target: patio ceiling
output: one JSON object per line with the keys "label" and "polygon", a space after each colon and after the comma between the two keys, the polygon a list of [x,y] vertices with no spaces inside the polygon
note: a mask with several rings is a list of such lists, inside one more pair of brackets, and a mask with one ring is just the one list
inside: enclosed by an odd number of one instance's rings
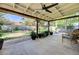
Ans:
{"label": "patio ceiling", "polygon": [[[0,3],[0,8],[5,8],[6,9],[10,10],[21,13],[22,14],[27,16],[30,15],[29,17],[36,18],[49,21],[50,20],[57,20],[66,16],[71,15],[77,12],[79,12],[79,3],[57,3],[59,4],[55,3]],[[46,7],[48,11],[47,11],[44,9],[42,9],[42,5],[43,7],[45,4],[45,8]],[[3,10],[0,9],[0,10],[1,11]],[[53,4],[54,6],[52,6]],[[57,5],[55,5],[55,4],[56,4]],[[52,7],[49,7],[50,6]],[[51,12],[50,13],[50,11],[51,11]]]}

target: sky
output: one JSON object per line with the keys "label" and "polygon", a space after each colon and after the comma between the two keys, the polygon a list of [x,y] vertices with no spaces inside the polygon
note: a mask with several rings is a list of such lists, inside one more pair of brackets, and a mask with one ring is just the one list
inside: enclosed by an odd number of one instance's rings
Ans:
{"label": "sky", "polygon": [[12,21],[19,22],[21,22],[23,17],[15,15],[9,14],[5,14],[4,17]]}

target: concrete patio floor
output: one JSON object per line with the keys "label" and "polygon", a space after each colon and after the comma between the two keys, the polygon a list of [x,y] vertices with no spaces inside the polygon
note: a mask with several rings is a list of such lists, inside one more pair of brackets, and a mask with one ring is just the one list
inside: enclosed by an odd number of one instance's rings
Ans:
{"label": "concrete patio floor", "polygon": [[40,39],[32,40],[28,37],[29,38],[25,37],[19,38],[13,40],[9,40],[4,42],[3,48],[4,49],[0,50],[0,55],[79,55],[79,44],[74,44],[72,45],[68,43],[66,44],[62,44],[61,41],[61,35],[51,35],[53,36],[49,36],[45,38]]}

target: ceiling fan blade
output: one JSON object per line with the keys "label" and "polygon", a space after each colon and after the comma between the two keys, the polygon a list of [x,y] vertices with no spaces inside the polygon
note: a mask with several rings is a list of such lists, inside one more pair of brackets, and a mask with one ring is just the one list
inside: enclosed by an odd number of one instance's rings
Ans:
{"label": "ceiling fan blade", "polygon": [[47,9],[44,10],[50,13],[53,13]]}
{"label": "ceiling fan blade", "polygon": [[44,6],[46,5],[41,3],[42,9],[45,9],[46,6]]}
{"label": "ceiling fan blade", "polygon": [[46,9],[53,7],[59,4],[57,3],[53,4],[49,6],[46,6]]}

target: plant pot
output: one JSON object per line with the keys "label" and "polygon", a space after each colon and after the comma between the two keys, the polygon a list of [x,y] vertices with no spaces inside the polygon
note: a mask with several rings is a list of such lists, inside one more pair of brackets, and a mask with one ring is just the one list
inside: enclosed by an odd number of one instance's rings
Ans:
{"label": "plant pot", "polygon": [[43,36],[42,32],[41,34],[40,32],[38,35],[39,38],[42,38]]}
{"label": "plant pot", "polygon": [[36,37],[32,37],[31,36],[32,40],[36,40]]}
{"label": "plant pot", "polygon": [[50,35],[54,34],[52,33],[54,32],[50,32]]}
{"label": "plant pot", "polygon": [[50,32],[46,31],[44,32],[45,36],[48,36],[50,34],[48,33]]}
{"label": "plant pot", "polygon": [[0,51],[2,48],[4,40],[2,39],[0,39]]}

